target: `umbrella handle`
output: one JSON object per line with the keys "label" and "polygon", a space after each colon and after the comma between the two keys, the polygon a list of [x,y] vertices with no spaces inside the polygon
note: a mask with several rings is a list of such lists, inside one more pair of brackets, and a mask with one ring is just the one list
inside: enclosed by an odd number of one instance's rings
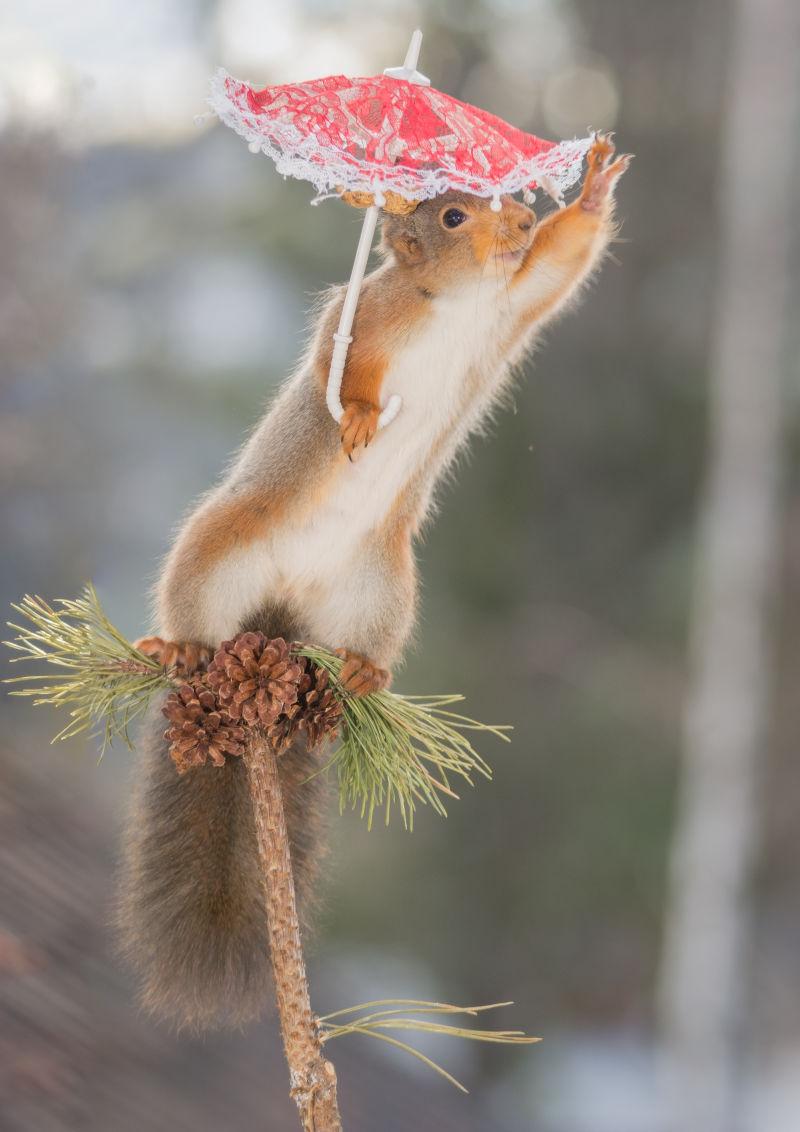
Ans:
{"label": "umbrella handle", "polygon": [[[351,333],[358,298],[376,227],[379,211],[378,205],[374,204],[366,209],[360,237],[337,331],[333,336],[334,345],[326,391],[326,402],[329,412],[337,423],[341,421],[344,411],[341,401],[341,388],[348,348],[353,339]],[[430,80],[416,70],[422,39],[422,33],[418,28],[412,34],[403,67],[386,69],[384,74],[422,85],[430,85]],[[402,407],[402,397],[393,393],[378,419],[378,429],[383,428],[393,421]],[[375,200],[383,203],[382,195],[378,190],[374,195]]]}
{"label": "umbrella handle", "polygon": [[[375,204],[366,209],[359,241],[337,331],[333,336],[334,345],[326,391],[326,401],[329,412],[337,423],[341,421],[344,411],[341,400],[341,388],[348,348],[353,339],[351,333],[358,298],[376,227],[379,211]],[[402,406],[402,397],[393,393],[378,419],[378,427],[383,428],[394,420]]]}

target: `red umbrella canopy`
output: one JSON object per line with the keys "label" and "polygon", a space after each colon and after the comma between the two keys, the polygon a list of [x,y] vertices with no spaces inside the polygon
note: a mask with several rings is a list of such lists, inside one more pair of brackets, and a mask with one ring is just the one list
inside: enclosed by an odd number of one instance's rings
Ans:
{"label": "red umbrella canopy", "polygon": [[371,192],[390,190],[412,200],[428,199],[452,188],[497,199],[500,195],[540,186],[558,199],[579,177],[590,137],[557,143],[524,132],[493,115],[432,88],[387,75],[359,78],[336,75],[297,84],[277,85],[258,90],[220,70],[213,81],[209,102],[221,120],[250,142],[250,149],[270,155],[281,173],[310,181],[320,192],[348,190]]}

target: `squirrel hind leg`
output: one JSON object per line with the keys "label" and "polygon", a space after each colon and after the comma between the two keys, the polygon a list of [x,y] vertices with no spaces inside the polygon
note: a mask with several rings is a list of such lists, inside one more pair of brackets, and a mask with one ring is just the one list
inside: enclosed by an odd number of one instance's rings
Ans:
{"label": "squirrel hind leg", "polygon": [[[178,1027],[194,1031],[242,1026],[260,1016],[273,997],[263,891],[246,769],[239,759],[229,759],[224,767],[202,766],[180,777],[168,754],[160,713],[156,710],[149,718],[141,745],[138,789],[125,839],[116,918],[120,947],[139,976],[144,1007]],[[300,749],[286,752],[279,763],[301,914],[307,908],[321,853],[325,776],[313,775],[319,761]]]}

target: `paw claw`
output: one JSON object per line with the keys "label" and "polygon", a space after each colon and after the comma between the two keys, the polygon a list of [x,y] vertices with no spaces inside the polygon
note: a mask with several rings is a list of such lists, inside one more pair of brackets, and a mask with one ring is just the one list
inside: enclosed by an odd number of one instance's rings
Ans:
{"label": "paw claw", "polygon": [[580,199],[580,206],[584,211],[596,213],[600,211],[613,195],[614,186],[617,180],[626,170],[630,163],[631,155],[622,155],[612,162],[615,152],[615,148],[612,142],[613,132],[603,133],[598,132],[594,136],[594,141],[587,155],[587,163],[588,169]]}
{"label": "paw claw", "polygon": [[360,449],[366,449],[377,432],[380,409],[371,403],[362,401],[352,401],[347,404],[342,419],[341,436],[341,443],[345,453],[352,463]]}
{"label": "paw claw", "polygon": [[345,649],[336,649],[334,653],[345,661],[338,678],[342,686],[349,694],[358,697],[365,696],[388,686],[390,679],[390,675],[388,671],[379,667],[361,654]]}
{"label": "paw claw", "polygon": [[134,643],[134,648],[155,660],[166,669],[174,668],[184,675],[189,675],[207,666],[211,658],[211,650],[195,642],[182,642],[166,641],[162,638],[153,636],[141,638]]}
{"label": "paw claw", "polygon": [[603,170],[614,155],[615,149],[613,142],[613,133],[597,131],[594,136],[594,140],[587,156],[587,162],[590,169]]}

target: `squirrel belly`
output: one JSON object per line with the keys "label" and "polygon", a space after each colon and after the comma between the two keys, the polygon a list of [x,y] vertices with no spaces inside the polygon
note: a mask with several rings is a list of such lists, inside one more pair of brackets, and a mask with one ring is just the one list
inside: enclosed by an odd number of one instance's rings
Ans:
{"label": "squirrel belly", "polygon": [[[416,575],[412,543],[428,510],[436,482],[507,383],[511,368],[543,325],[566,307],[599,264],[613,233],[613,189],[629,159],[614,158],[610,139],[599,136],[588,156],[588,173],[579,199],[535,225],[532,211],[508,197],[497,214],[485,200],[453,192],[420,204],[411,214],[383,219],[383,250],[388,260],[364,281],[342,386],[343,422],[337,425],[326,408],[325,383],[344,290],[334,288],[320,314],[307,357],[278,395],[224,478],[187,517],[165,561],[157,588],[157,631],[164,639],[212,648],[247,628],[349,651],[367,669],[384,674],[399,660],[416,618]],[[145,1005],[181,1025],[240,1024],[259,1015],[270,993],[264,904],[244,765],[234,758],[223,768],[201,766],[180,777],[170,759],[160,716],[153,714],[140,750],[141,773],[124,850],[119,922],[123,946],[139,971]],[[312,758],[298,745],[278,760],[300,899],[309,892],[320,856],[326,792],[323,751]],[[403,397],[401,413],[386,429],[376,430],[380,407],[392,393]]]}
{"label": "squirrel belly", "polygon": [[[385,388],[403,396],[404,408],[393,424],[380,431],[352,464],[340,455],[321,480],[312,509],[300,507],[246,545],[234,544],[212,565],[200,596],[200,614],[209,641],[230,637],[259,607],[265,598],[285,604],[302,626],[304,638],[332,648],[345,642],[364,651],[367,641],[352,642],[353,626],[380,618],[380,609],[371,607],[385,601],[385,583],[373,575],[397,570],[395,562],[381,562],[385,547],[397,538],[401,511],[418,527],[434,485],[455,447],[462,428],[485,410],[485,403],[501,386],[496,374],[503,361],[499,349],[510,318],[496,293],[482,299],[473,286],[461,294],[435,299],[428,319],[395,356],[384,378]],[[378,662],[388,667],[397,659],[393,642],[369,641]],[[258,446],[272,442],[266,434],[255,440]],[[303,373],[298,381],[311,382],[311,375]]]}

